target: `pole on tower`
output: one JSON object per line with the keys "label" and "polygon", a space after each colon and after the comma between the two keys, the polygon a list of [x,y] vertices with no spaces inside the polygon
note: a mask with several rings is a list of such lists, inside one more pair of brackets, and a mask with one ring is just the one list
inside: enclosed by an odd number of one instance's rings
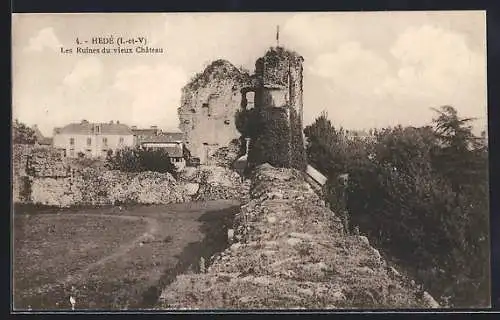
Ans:
{"label": "pole on tower", "polygon": [[279,25],[277,25],[276,39],[277,43],[277,47],[279,47]]}

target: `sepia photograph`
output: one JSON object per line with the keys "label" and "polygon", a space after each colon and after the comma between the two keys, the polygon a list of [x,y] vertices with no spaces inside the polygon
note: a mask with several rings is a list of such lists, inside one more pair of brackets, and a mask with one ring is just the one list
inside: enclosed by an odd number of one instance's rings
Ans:
{"label": "sepia photograph", "polygon": [[12,13],[11,284],[11,310],[18,312],[146,311],[167,312],[182,310],[442,310],[487,308],[491,306],[488,146],[486,11],[375,11],[371,12],[107,13]]}

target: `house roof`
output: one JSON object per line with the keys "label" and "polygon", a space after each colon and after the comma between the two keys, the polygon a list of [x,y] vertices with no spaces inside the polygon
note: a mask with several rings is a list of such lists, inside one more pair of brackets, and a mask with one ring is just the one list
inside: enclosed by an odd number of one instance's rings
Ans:
{"label": "house roof", "polygon": [[139,136],[148,135],[156,135],[160,130],[157,128],[148,128],[146,129],[131,129],[134,135],[141,135]]}
{"label": "house roof", "polygon": [[37,142],[41,145],[52,145],[53,139],[49,137],[43,137],[41,138],[37,138]]}
{"label": "house roof", "polygon": [[46,138],[40,130],[37,125],[33,125],[32,129],[35,134],[35,139],[38,144],[45,145],[51,145],[52,143],[52,138]]}
{"label": "house roof", "polygon": [[82,123],[72,123],[65,126],[61,128],[59,128],[58,133],[65,134],[74,134],[91,135],[95,133],[95,126],[100,124],[101,130],[101,134],[116,135],[131,135],[133,134],[131,130],[128,126],[124,124],[112,123],[92,123],[85,121],[80,122]]}
{"label": "house roof", "polygon": [[178,147],[166,147],[165,149],[170,157],[175,157],[180,158],[178,157],[183,157],[182,149]]}
{"label": "house roof", "polygon": [[170,133],[163,133],[160,135],[156,135],[143,137],[138,139],[139,144],[140,143],[167,143],[178,142],[182,142],[183,138],[183,133],[181,132],[172,132]]}
{"label": "house roof", "polygon": [[32,127],[32,129],[34,132],[37,143],[41,145],[51,145],[52,143],[52,138],[48,137],[45,137],[37,126],[36,125]]}
{"label": "house roof", "polygon": [[168,153],[169,157],[175,157],[179,158],[184,156],[183,155],[182,148],[174,146],[162,146],[161,149],[162,150],[166,151]]}

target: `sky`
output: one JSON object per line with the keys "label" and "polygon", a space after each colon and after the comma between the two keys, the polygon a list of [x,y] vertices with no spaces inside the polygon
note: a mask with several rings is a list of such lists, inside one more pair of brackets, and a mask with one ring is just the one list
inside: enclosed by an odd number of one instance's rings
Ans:
{"label": "sky", "polygon": [[[12,116],[29,125],[36,124],[46,136],[52,135],[53,128],[84,119],[94,122],[108,122],[112,120],[142,127],[156,125],[166,130],[178,130],[177,109],[180,105],[181,89],[195,73],[202,71],[211,61],[221,58],[254,71],[255,60],[276,44],[276,29],[279,24],[281,46],[296,51],[304,57],[304,125],[309,124],[325,110],[334,125],[356,130],[398,125],[429,125],[435,114],[431,108],[450,104],[458,110],[459,116],[477,118],[474,128],[477,134],[487,127],[486,44],[486,19],[484,11],[412,12],[272,13],[139,13],[63,14],[13,14],[12,24],[13,84]],[[149,47],[163,48],[164,54],[61,54],[61,47],[74,49],[76,40],[109,37],[145,37]]]}

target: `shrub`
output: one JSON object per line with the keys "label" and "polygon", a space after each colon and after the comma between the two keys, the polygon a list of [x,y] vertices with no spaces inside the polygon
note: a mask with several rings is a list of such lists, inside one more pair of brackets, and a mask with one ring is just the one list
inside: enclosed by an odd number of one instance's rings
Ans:
{"label": "shrub", "polygon": [[290,120],[286,108],[276,107],[263,108],[239,111],[236,115],[236,127],[244,137],[251,137],[248,159],[250,168],[257,166],[264,163],[268,163],[276,167],[293,167],[303,171],[306,166],[306,156],[300,120],[295,111],[290,108]]}
{"label": "shrub", "polygon": [[12,127],[13,143],[16,144],[35,144],[36,139],[36,135],[34,130],[30,128],[26,125],[25,124],[20,122],[16,119],[13,124]]}
{"label": "shrub", "polygon": [[117,150],[117,151],[114,155],[110,155],[107,159],[107,165],[110,169],[128,172],[133,172],[152,171],[164,173],[170,173],[175,174],[175,167],[171,162],[167,152],[164,150],[157,150],[151,151],[138,148],[130,149],[132,148]]}
{"label": "shrub", "polygon": [[248,159],[250,166],[257,166],[264,163],[268,163],[275,167],[289,167],[291,162],[290,137],[290,133],[286,110],[282,108],[273,107],[269,108],[263,108],[256,111],[253,127],[259,129],[251,138]]}

